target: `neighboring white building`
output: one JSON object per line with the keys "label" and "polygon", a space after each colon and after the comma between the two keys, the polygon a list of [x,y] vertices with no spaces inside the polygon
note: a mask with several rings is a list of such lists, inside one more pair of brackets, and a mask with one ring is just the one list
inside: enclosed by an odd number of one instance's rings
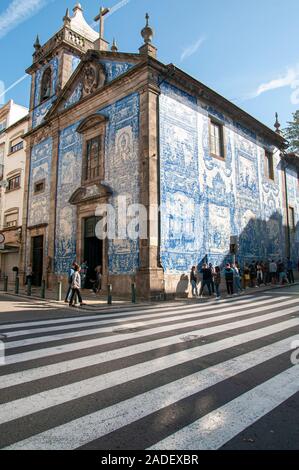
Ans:
{"label": "neighboring white building", "polygon": [[25,147],[26,145],[23,136],[28,130],[28,109],[22,106],[16,104],[11,100],[0,109],[0,264],[1,276],[7,275],[10,281],[14,278],[13,268],[19,266],[19,253],[21,244],[22,228],[22,217],[25,173],[25,164],[26,158]]}

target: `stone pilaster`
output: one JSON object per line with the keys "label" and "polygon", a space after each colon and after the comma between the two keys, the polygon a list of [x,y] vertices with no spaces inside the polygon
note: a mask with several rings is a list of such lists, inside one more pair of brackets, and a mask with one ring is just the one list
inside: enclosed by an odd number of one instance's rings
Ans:
{"label": "stone pilaster", "polygon": [[58,158],[59,160],[59,128],[57,122],[53,122],[51,130],[52,138],[52,162],[51,167],[50,186],[51,196],[49,214],[48,237],[48,253],[45,260],[44,265],[46,269],[46,281],[49,287],[52,286],[56,279],[54,271],[55,246],[56,230],[56,214],[57,192]]}
{"label": "stone pilaster", "polygon": [[27,231],[28,217],[29,188],[30,180],[30,171],[31,159],[32,145],[33,145],[30,135],[26,140],[26,154],[25,173],[24,188],[23,203],[22,226],[22,234],[19,263],[20,261],[20,277],[21,281],[25,281],[25,270],[26,266],[30,260],[28,260],[29,253],[27,253],[27,239],[28,235]]}
{"label": "stone pilaster", "polygon": [[140,240],[140,268],[137,274],[136,279],[138,295],[142,297],[153,298],[162,294],[164,289],[164,273],[159,262],[160,255],[159,213],[160,196],[159,183],[159,132],[158,123],[159,95],[160,91],[156,84],[150,82],[147,86],[142,89],[140,93],[140,140],[141,144],[140,159],[140,185],[141,189],[140,202],[146,207],[148,216],[147,225],[147,240]]}

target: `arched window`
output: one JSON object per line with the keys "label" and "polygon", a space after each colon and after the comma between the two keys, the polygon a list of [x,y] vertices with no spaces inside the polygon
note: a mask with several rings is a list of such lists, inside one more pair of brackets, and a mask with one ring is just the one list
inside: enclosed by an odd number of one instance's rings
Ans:
{"label": "arched window", "polygon": [[41,83],[41,92],[40,103],[50,98],[52,90],[52,72],[50,67],[49,67],[44,71]]}

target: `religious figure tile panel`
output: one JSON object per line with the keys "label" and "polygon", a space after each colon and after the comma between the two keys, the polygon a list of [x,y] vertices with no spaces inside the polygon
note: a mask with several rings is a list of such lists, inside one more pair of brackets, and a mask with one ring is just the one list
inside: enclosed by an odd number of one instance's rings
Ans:
{"label": "religious figure tile panel", "polygon": [[[31,155],[30,178],[30,182],[28,224],[29,227],[49,223],[50,188],[51,174],[52,150],[52,139],[49,138],[32,147]],[[44,190],[42,193],[34,193],[35,183],[42,181],[45,183]]]}
{"label": "religious figure tile panel", "polygon": [[55,250],[55,272],[58,274],[65,274],[68,270],[70,265],[76,258],[77,208],[69,204],[69,200],[73,193],[80,187],[81,183],[82,151],[82,136],[76,132],[79,122],[63,130],[60,135],[59,150],[58,172],[57,193],[57,214],[56,227]]}
{"label": "religious figure tile panel", "polygon": [[[117,213],[118,207],[118,196],[126,197],[126,205],[139,203],[139,160],[138,156],[139,148],[138,142],[139,136],[139,94],[133,94],[103,109],[99,110],[99,114],[108,116],[105,144],[105,180],[103,184],[109,186],[114,193],[109,202]],[[76,257],[77,210],[75,206],[70,205],[69,200],[75,191],[81,187],[82,159],[82,140],[80,135],[75,132],[80,122],[62,131],[60,136],[58,174],[57,205],[56,249],[55,260],[55,273],[67,273],[70,264]],[[134,274],[139,266],[139,240],[130,240],[125,233],[124,240],[108,240],[108,257],[109,273],[114,274]]]}
{"label": "religious figure tile panel", "polygon": [[[118,211],[118,196],[126,197],[126,201],[127,205],[134,204],[138,204],[140,199],[139,176],[139,119],[140,115],[139,94],[135,93],[98,112],[108,117],[108,124],[106,133],[105,150],[105,183],[112,189],[113,193],[110,202],[113,206],[116,212]],[[108,255],[109,271],[112,274],[134,274],[139,266],[139,239],[135,240],[130,240],[127,235],[124,240],[115,240],[109,241]],[[118,231],[118,224],[116,221],[116,230]]]}

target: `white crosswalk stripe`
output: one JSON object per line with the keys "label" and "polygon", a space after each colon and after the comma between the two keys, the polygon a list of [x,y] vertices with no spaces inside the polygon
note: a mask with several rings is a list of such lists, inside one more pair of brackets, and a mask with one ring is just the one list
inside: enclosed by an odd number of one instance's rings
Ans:
{"label": "white crosswalk stripe", "polygon": [[[90,445],[101,446],[105,439],[111,438],[111,448],[125,427],[128,432],[138,423],[155,423],[151,446],[145,438],[140,448],[161,449],[218,449],[252,424],[299,391],[298,366],[290,367],[291,344],[299,338],[299,298],[284,295],[272,297],[265,295],[209,304],[170,304],[129,312],[123,311],[113,314],[94,315],[38,321],[20,322],[15,325],[0,325],[0,331],[7,335],[6,350],[6,365],[0,368],[0,449],[74,449]],[[163,423],[157,428],[157,418],[172,407],[179,410],[181,401],[191,400],[210,389],[217,395],[221,384],[228,387],[227,402],[201,415],[195,416],[177,431],[174,423],[165,430]],[[238,385],[234,381],[237,374],[254,375],[258,375],[252,388],[245,380],[239,396],[228,397]],[[273,375],[266,380],[257,372],[262,367]],[[125,387],[125,398],[116,398],[120,387]],[[248,411],[248,400],[255,400],[254,405]],[[16,427],[20,430],[15,440],[13,435]],[[40,431],[34,434],[34,421]]]}
{"label": "white crosswalk stripe", "polygon": [[[99,333],[121,333],[128,330],[157,324],[157,319],[144,321],[141,324],[137,323],[133,323],[125,324],[124,328],[114,327],[103,327],[96,329],[92,329],[76,332],[37,337],[13,341],[7,343],[7,349],[11,349],[30,345],[46,343],[51,341],[55,341],[92,335]],[[192,313],[192,314],[183,316],[184,323],[181,323],[181,327],[195,326],[199,324],[212,323],[218,321],[234,318],[235,314],[233,313],[228,313],[218,316],[217,318],[213,317],[210,319],[195,320],[191,322],[186,322],[187,319],[197,317],[198,319],[198,315]],[[250,313],[259,313],[273,309],[273,304],[266,306],[261,306],[239,313],[239,316],[247,315]],[[180,316],[167,317],[163,319],[159,317],[159,324],[167,323],[170,321],[178,321],[182,320],[181,314]],[[173,329],[173,325],[169,325],[171,326],[159,327],[149,330],[149,334],[154,334],[158,332],[157,329],[160,331],[168,331]],[[297,299],[292,300],[279,303],[274,308],[279,308],[297,303]],[[209,315],[217,314],[217,310],[212,310]],[[120,338],[114,337],[111,341],[115,342]],[[202,315],[206,315],[203,312]]]}

